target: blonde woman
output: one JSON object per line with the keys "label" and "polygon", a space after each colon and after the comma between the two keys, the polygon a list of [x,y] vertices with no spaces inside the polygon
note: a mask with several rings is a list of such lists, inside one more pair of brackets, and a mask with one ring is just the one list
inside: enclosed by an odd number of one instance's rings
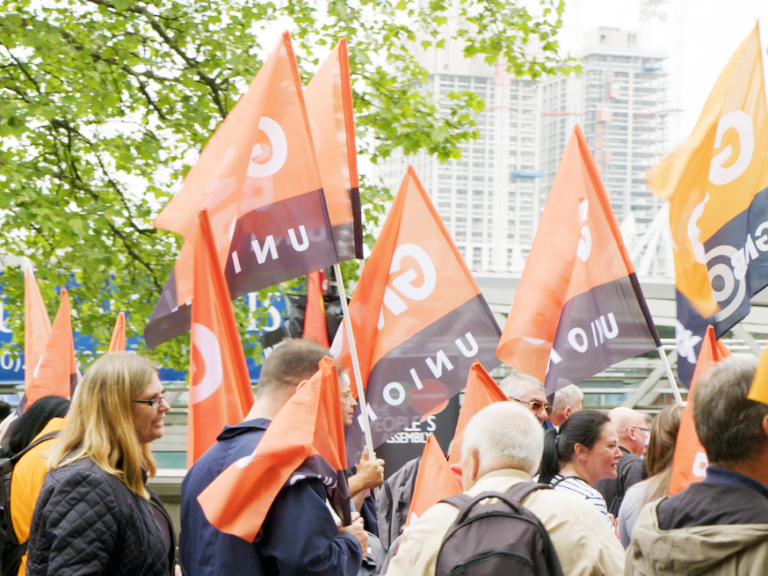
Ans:
{"label": "blonde woman", "polygon": [[154,365],[150,360],[132,353],[114,353],[102,357],[92,365],[79,385],[70,409],[67,422],[48,458],[50,471],[47,475],[34,512],[28,548],[27,576],[78,576],[82,575],[127,576],[166,576],[174,573],[175,540],[170,517],[146,484],[147,477],[155,474],[156,466],[148,444],[164,435],[164,415],[170,410]]}

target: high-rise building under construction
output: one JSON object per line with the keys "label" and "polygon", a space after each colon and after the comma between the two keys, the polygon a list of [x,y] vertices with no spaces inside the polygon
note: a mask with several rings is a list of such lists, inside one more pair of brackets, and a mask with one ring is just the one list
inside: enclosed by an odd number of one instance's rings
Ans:
{"label": "high-rise building under construction", "polygon": [[420,57],[429,74],[423,89],[441,102],[453,92],[471,90],[484,98],[487,107],[477,118],[479,138],[461,147],[462,158],[443,163],[422,153],[407,157],[397,153],[381,164],[379,172],[385,183],[395,190],[407,164],[413,164],[470,269],[503,272],[521,272],[561,156],[574,125],[580,124],[593,154],[618,220],[627,222],[635,235],[643,234],[664,203],[652,194],[645,183],[645,173],[668,149],[668,128],[667,81],[664,55],[641,48],[637,32],[600,27],[585,35],[581,75],[545,77],[536,81],[508,76],[500,65],[491,68],[478,59],[464,60],[460,46],[448,44],[444,50],[429,50]]}

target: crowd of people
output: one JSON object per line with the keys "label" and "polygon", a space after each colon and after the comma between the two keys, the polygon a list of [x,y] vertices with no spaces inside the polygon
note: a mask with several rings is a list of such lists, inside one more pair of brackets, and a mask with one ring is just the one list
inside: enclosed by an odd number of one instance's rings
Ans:
{"label": "crowd of people", "polygon": [[[535,573],[574,575],[761,575],[768,560],[768,406],[746,398],[757,364],[740,358],[725,359],[698,381],[693,395],[695,428],[710,461],[704,479],[667,498],[682,407],[666,406],[649,425],[640,413],[621,407],[606,413],[582,408],[582,392],[573,385],[558,391],[551,407],[541,383],[528,376],[512,375],[499,384],[510,401],[493,403],[474,416],[464,431],[461,447],[461,482],[464,493],[438,503],[405,527],[418,461],[411,462],[385,480],[383,461],[365,454],[348,475],[353,521],[346,527],[328,502],[325,484],[313,476],[292,481],[279,490],[253,543],[219,531],[208,522],[196,497],[228,466],[252,454],[272,420],[328,353],[322,346],[304,340],[288,340],[265,360],[252,409],[242,423],[224,428],[213,446],[188,471],[182,485],[179,547],[171,517],[146,482],[156,471],[149,443],[163,436],[168,403],[153,362],[133,353],[111,353],[91,364],[71,401],[48,396],[32,404],[7,432],[0,457],[14,464],[9,480],[12,529],[2,553],[2,574],[39,576],[131,575],[210,576],[283,575],[354,576],[360,574],[413,575]],[[343,375],[340,380],[341,417],[351,426],[356,402]]]}

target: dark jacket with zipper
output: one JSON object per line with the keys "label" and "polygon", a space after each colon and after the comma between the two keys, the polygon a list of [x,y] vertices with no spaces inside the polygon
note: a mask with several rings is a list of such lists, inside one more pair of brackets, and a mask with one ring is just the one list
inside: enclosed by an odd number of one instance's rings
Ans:
{"label": "dark jacket with zipper", "polygon": [[167,548],[152,508],[157,506],[170,521],[159,500],[153,493],[151,502],[132,492],[116,477],[104,471],[90,459],[85,458],[50,471],[47,475],[34,512],[29,540],[27,570],[27,576],[165,576],[172,574],[175,549],[175,543],[171,526],[171,550]]}
{"label": "dark jacket with zipper", "polygon": [[627,576],[764,576],[768,565],[768,488],[753,479],[730,470],[709,466],[704,481],[692,484],[685,490],[674,496],[651,503],[644,507],[633,530],[631,543],[627,551]]}
{"label": "dark jacket with zipper", "polygon": [[219,531],[208,522],[197,499],[213,480],[233,463],[252,454],[271,421],[259,418],[246,421],[234,426],[227,426],[219,435],[216,442],[189,470],[182,483],[181,512],[180,562],[184,576],[357,576],[361,566],[362,552],[357,541],[352,535],[338,531],[332,515],[326,503],[327,495],[324,485],[319,479],[309,478],[287,483],[276,496],[254,543]]}

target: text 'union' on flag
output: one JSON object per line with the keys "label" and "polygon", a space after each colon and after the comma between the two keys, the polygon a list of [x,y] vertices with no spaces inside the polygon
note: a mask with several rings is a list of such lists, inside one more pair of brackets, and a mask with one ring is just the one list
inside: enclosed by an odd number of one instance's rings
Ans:
{"label": "text 'union' on flag", "polygon": [[[463,389],[471,365],[477,359],[490,368],[498,365],[494,353],[500,330],[484,298],[426,193],[413,168],[409,167],[391,208],[378,240],[367,262],[349,306],[366,396],[374,446],[379,446]],[[350,378],[354,378],[344,328],[337,333],[333,348]],[[362,449],[362,421],[348,428],[347,439],[350,460],[354,462]]]}
{"label": "text 'union' on flag", "polygon": [[497,350],[498,358],[522,373],[531,375],[544,382],[548,396],[564,386],[583,380],[621,360],[653,350],[661,345],[595,164],[580,128],[576,126],[563,155],[551,190]]}
{"label": "text 'union' on flag", "polygon": [[198,213],[203,207],[208,210],[220,268],[225,271],[231,297],[237,297],[332,265],[338,261],[295,58],[288,33],[284,34],[246,92],[209,141],[178,193],[155,220],[155,227],[176,232],[186,240],[145,332],[146,345],[153,347],[185,332],[190,329],[193,274],[193,237]]}
{"label": "text 'union' on flag", "polygon": [[676,331],[678,346],[678,373],[686,385],[690,382],[707,325],[712,324],[718,339],[750,312],[750,298],[768,285],[768,127],[759,26],[755,26],[734,54],[720,75],[688,140],[663,160],[649,176],[648,181],[655,194],[670,201],[669,220],[673,241],[678,309]]}

